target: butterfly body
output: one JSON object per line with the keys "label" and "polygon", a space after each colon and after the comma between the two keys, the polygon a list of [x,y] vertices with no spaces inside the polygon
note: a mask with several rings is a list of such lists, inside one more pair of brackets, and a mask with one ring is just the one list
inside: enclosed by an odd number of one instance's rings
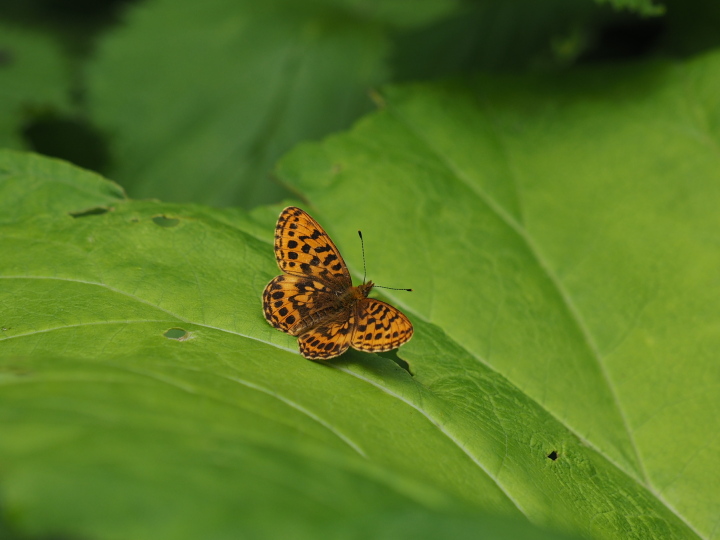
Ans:
{"label": "butterfly body", "polygon": [[409,340],[413,332],[412,324],[400,311],[386,303],[367,297],[374,285],[371,281],[353,287],[349,272],[339,252],[323,229],[304,211],[295,207],[287,207],[279,216],[275,234],[275,254],[279,266],[285,273],[270,281],[263,292],[263,309],[266,320],[275,328],[298,337],[301,355],[314,360],[324,360],[338,356],[350,347],[370,352],[378,352],[393,349]]}

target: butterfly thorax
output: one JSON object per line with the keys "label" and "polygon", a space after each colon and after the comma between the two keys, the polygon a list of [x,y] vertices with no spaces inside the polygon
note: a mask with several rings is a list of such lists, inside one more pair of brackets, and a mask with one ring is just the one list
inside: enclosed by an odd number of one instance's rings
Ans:
{"label": "butterfly thorax", "polygon": [[304,318],[291,328],[290,333],[294,335],[299,335],[330,320],[334,319],[341,313],[353,313],[356,305],[362,300],[367,297],[374,285],[371,281],[358,286],[352,286],[345,289],[336,291],[334,296],[328,296],[324,303],[321,299],[318,299],[316,309],[311,313],[306,314]]}
{"label": "butterfly thorax", "polygon": [[355,302],[367,298],[371,290],[374,286],[374,282],[371,281],[355,287],[351,287],[345,294],[345,296],[350,296],[351,301]]}
{"label": "butterfly thorax", "polygon": [[343,291],[337,293],[337,300],[334,305],[335,311],[344,311],[353,307],[361,300],[367,297],[371,289],[376,285],[371,281],[355,287],[349,287]]}

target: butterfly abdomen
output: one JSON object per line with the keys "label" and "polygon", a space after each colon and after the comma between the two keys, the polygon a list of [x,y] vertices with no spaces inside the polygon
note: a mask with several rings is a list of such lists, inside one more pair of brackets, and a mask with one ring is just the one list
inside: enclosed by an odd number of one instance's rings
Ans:
{"label": "butterfly abdomen", "polygon": [[294,325],[289,331],[290,334],[297,336],[302,334],[322,324],[327,321],[335,319],[341,313],[349,310],[353,304],[346,304],[338,303],[313,312],[307,313],[304,318]]}

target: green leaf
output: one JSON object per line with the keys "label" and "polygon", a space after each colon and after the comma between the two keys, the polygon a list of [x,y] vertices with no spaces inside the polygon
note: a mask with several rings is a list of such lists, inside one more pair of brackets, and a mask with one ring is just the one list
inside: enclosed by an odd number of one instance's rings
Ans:
{"label": "green leaf", "polygon": [[1,151],[3,159],[0,163],[0,202],[2,209],[0,216],[0,223],[14,223],[37,215],[70,212],[76,217],[88,216],[104,212],[113,204],[126,198],[120,187],[93,173],[85,172],[79,175],[79,170],[71,167],[61,161],[49,160],[40,161],[27,159],[25,155],[8,151]]}
{"label": "green leaf", "polygon": [[0,150],[0,212],[13,211],[0,227],[4,256],[0,262],[0,436],[0,528],[24,534],[59,534],[90,538],[225,538],[241,536],[316,538],[322,536],[371,537],[436,537],[444,531],[456,531],[460,538],[478,530],[503,538],[554,538],[528,525],[479,516],[474,505],[517,515],[515,508],[455,441],[445,435],[418,405],[431,396],[395,363],[379,357],[355,354],[333,368],[307,361],[298,355],[295,340],[272,329],[262,318],[260,295],[265,283],[278,272],[272,254],[270,226],[257,238],[262,211],[255,218],[236,211],[128,200],[115,185],[59,161]]}
{"label": "green leaf", "polygon": [[[344,134],[301,146],[283,161],[279,174],[310,202],[303,205],[328,229],[356,277],[363,275],[356,230],[363,229],[370,278],[382,285],[414,288],[414,293],[380,291],[414,320],[416,335],[398,353],[413,375],[388,358],[354,352],[324,366],[299,357],[295,339],[270,328],[261,316],[260,294],[267,281],[278,273],[272,254],[272,213],[126,200],[117,188],[66,165],[7,152],[0,154],[1,215],[13,213],[0,227],[4,256],[0,262],[0,497],[7,522],[27,533],[65,532],[95,538],[187,538],[257,534],[314,537],[327,531],[348,536],[363,519],[371,532],[420,523],[429,536],[490,523],[474,512],[482,510],[595,538],[711,538],[720,512],[717,476],[718,378],[717,229],[720,54],[684,63],[625,66],[541,77],[485,77],[473,82],[396,87],[385,90],[383,108]],[[42,181],[68,185],[68,198],[43,196]]]}
{"label": "green leaf", "polygon": [[0,23],[0,147],[22,148],[26,146],[21,131],[30,118],[44,114],[52,114],[67,108],[70,80],[64,57],[60,53],[59,48],[45,36],[28,30],[22,30]]}
{"label": "green leaf", "polygon": [[[717,446],[720,371],[716,369],[720,332],[717,288],[720,176],[718,168],[720,55],[714,54],[682,65],[659,64],[588,70],[563,76],[482,78],[473,85],[425,85],[387,89],[384,110],[361,122],[352,132],[299,148],[283,161],[281,173],[291,187],[305,194],[321,223],[331,223],[339,246],[352,245],[354,228],[363,227],[371,279],[384,285],[413,287],[414,294],[387,293],[416,321],[416,337],[401,351],[420,385],[447,407],[441,425],[492,476],[506,495],[532,520],[573,522],[594,536],[671,538],[712,537],[720,511]],[[559,457],[543,474],[536,470],[531,457],[556,450]]]}
{"label": "green leaf", "polygon": [[278,158],[300,140],[316,138],[350,125],[351,121],[372,108],[366,92],[387,77],[384,57],[389,53],[383,24],[414,25],[447,12],[454,3],[449,0],[427,0],[411,8],[398,2],[312,2],[299,7],[293,0],[275,0],[267,2],[214,0],[206,2],[156,0],[138,5],[129,11],[126,26],[109,35],[101,45],[97,61],[89,68],[89,102],[97,120],[113,137],[116,165],[111,174],[135,197],[161,197],[166,200],[235,204],[249,208],[261,202],[273,202],[288,194],[269,174]]}

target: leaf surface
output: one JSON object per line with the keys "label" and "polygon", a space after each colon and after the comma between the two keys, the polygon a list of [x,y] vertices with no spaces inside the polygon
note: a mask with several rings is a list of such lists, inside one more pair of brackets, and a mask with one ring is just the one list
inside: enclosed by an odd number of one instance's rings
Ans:
{"label": "leaf surface", "polygon": [[295,339],[272,329],[263,319],[259,298],[267,281],[279,273],[272,252],[272,226],[280,207],[246,212],[127,199],[119,189],[96,176],[58,162],[9,152],[0,153],[1,237],[6,254],[0,263],[0,501],[10,522],[26,532],[58,532],[101,538],[196,538],[201,531],[219,538],[236,530],[278,535],[292,530],[313,538],[327,527],[348,533],[362,519],[372,531],[428,520],[427,532],[479,527],[490,522],[474,513],[481,510],[597,538],[713,538],[720,512],[717,486],[717,306],[717,202],[720,198],[717,165],[719,56],[711,55],[685,63],[595,69],[559,77],[494,77],[473,82],[387,88],[381,109],[346,133],[299,147],[282,162],[279,174],[309,201],[302,205],[330,232],[357,280],[363,272],[356,231],[363,230],[370,279],[382,285],[414,288],[414,293],[381,292],[414,321],[415,337],[398,352],[412,375],[387,358],[353,352],[326,366],[301,359]]}
{"label": "leaf surface", "polygon": [[[339,246],[353,245],[353,229],[364,228],[370,278],[380,284],[414,288],[414,294],[387,293],[416,323],[416,337],[401,351],[418,381],[443,403],[452,403],[452,434],[490,472],[503,491],[532,520],[546,515],[588,523],[600,508],[615,508],[594,520],[594,527],[615,529],[617,537],[714,537],[720,513],[716,451],[718,426],[717,313],[716,278],[720,255],[712,234],[719,228],[718,101],[714,88],[720,81],[720,57],[711,55],[683,64],[587,70],[565,76],[482,78],[469,87],[457,83],[387,88],[380,112],[360,122],[352,132],[300,147],[281,163],[281,175],[293,188],[305,194],[319,222],[350,224],[336,228]],[[540,478],[527,459],[530,452],[557,450],[567,469],[553,469]],[[484,438],[476,431],[478,421],[494,437]]]}
{"label": "leaf surface", "polygon": [[[0,268],[0,439],[0,526],[27,534],[59,534],[97,538],[221,538],[240,533],[274,537],[291,534],[311,538],[363,530],[372,535],[385,530],[459,531],[480,530],[506,538],[542,533],[526,524],[478,517],[470,501],[485,501],[487,508],[511,514],[516,512],[481,469],[465,474],[471,459],[417,407],[423,391],[406,372],[384,358],[353,355],[364,366],[362,376],[351,375],[344,366],[328,367],[301,359],[293,339],[272,329],[263,319],[259,293],[276,270],[271,246],[272,228],[266,227],[260,240],[258,220],[245,214],[193,206],[128,200],[114,184],[58,161],[1,150],[0,163],[3,212],[13,211],[0,226],[4,254]],[[438,486],[459,483],[460,495]]]}

